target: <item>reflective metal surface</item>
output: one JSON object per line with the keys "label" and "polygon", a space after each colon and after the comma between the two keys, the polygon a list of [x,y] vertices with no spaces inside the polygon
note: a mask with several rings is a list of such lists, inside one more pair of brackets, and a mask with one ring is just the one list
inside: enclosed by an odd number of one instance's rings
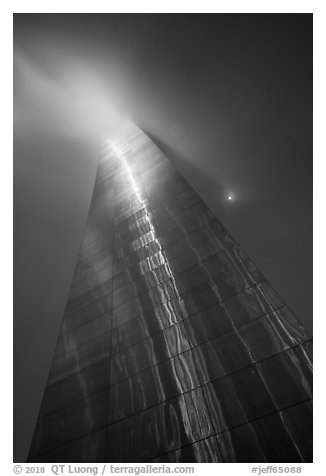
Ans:
{"label": "reflective metal surface", "polygon": [[311,339],[283,301],[265,280],[260,272],[196,193],[144,133],[135,126],[129,124],[106,141],[99,165],[86,229],[33,440],[28,461],[43,462],[95,461],[128,462],[290,462],[311,461]]}

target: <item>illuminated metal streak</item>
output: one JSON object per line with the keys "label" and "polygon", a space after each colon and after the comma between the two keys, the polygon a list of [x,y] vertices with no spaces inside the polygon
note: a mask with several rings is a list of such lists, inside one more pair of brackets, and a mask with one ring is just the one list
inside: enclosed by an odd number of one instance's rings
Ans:
{"label": "illuminated metal streak", "polygon": [[[157,254],[158,260],[154,264],[154,268],[162,264],[173,284],[173,290],[177,297],[177,302],[183,302],[178,291],[174,276],[172,272],[167,258],[161,243],[157,237],[155,229],[151,221],[149,212],[145,201],[141,196],[127,161],[122,150],[113,142],[109,141],[110,147],[119,158],[123,164],[128,176],[132,189],[135,194],[143,212],[144,212],[144,218],[150,228],[150,236],[153,242],[155,242],[159,250]],[[177,323],[178,319],[172,308],[169,308],[169,300],[165,295],[161,285],[154,272],[153,275],[157,284],[157,288],[160,292],[161,303],[168,312],[169,320],[170,325]],[[192,410],[187,405],[183,405],[180,403],[179,407],[182,415],[185,431],[190,438],[194,432],[194,426],[191,422],[191,414],[188,413]],[[175,362],[172,358],[173,356],[169,347],[169,343],[164,335],[166,343],[166,349],[173,365],[174,371],[174,379],[180,394],[184,393],[183,392],[182,380],[179,378]],[[183,337],[181,331],[179,333],[179,343],[183,341],[188,342],[186,337]],[[152,271],[151,263],[152,265],[151,258],[147,258],[146,262],[149,264],[149,271]],[[196,401],[196,406],[199,408],[203,406],[203,402]],[[187,363],[183,361],[183,364],[189,373],[191,369],[189,369]],[[164,393],[164,386],[162,381],[160,387]],[[179,429],[177,416],[175,428]],[[145,268],[145,280],[146,278],[146,270]]]}
{"label": "illuminated metal streak", "polygon": [[[80,360],[80,347],[76,340],[76,336],[73,331],[66,334],[63,333],[62,337],[63,341],[64,353],[65,356],[73,356],[75,361],[76,375],[79,386],[82,396],[81,398],[86,402],[89,395],[89,392],[87,386],[87,379],[82,375],[81,371],[83,367]],[[92,424],[94,424],[95,419],[93,414],[91,405],[83,405],[83,409],[84,415],[83,419],[89,426],[89,428],[92,428]],[[69,320],[69,318],[63,321],[62,329],[64,333]],[[95,272],[95,276],[98,274],[96,270],[96,263],[94,267],[94,262],[90,260],[90,263]],[[102,308],[103,314],[106,308]],[[99,303],[99,307],[102,307],[101,303]],[[94,340],[98,339],[95,336]]]}
{"label": "illuminated metal streak", "polygon": [[[217,285],[214,280],[209,271],[202,261],[198,251],[194,248],[190,242],[189,237],[185,229],[175,216],[172,211],[168,208],[171,216],[178,224],[183,231],[186,239],[190,247],[197,256],[199,264],[205,272],[212,289],[220,302],[220,304],[224,309],[230,321],[233,330],[245,347],[252,364],[256,364],[257,362],[248,344],[241,334],[240,334],[232,316],[226,307],[225,307]],[[303,462],[304,459],[296,442],[289,428],[284,419],[282,411],[279,409],[279,415],[282,421],[284,429],[288,434]],[[250,281],[252,277],[246,268],[244,267],[245,273],[244,273],[227,248],[225,251],[243,279],[246,284],[247,280],[244,274],[246,273]],[[258,365],[254,365],[266,389],[274,404],[276,409],[278,408],[277,402],[265,379]],[[246,415],[246,413],[242,404],[240,405]],[[262,306],[264,308],[263,302],[259,299]],[[263,291],[262,294],[265,298]]]}
{"label": "illuminated metal streak", "polygon": [[[125,169],[127,172],[130,182],[139,202],[142,206],[145,213],[145,218],[150,227],[150,232],[154,242],[158,245],[159,250],[160,250],[158,254],[159,260],[154,266],[160,264],[164,266],[166,270],[168,275],[172,280],[174,285],[174,289],[180,301],[181,298],[177,289],[174,277],[162,246],[156,235],[155,229],[150,219],[148,210],[144,200],[141,197],[136,183],[134,179],[128,164],[122,152],[114,143],[110,142],[111,148],[120,159],[124,165]],[[163,297],[164,296],[162,293],[162,305],[166,302]],[[159,282],[157,279],[157,284],[160,290],[161,287]],[[147,258],[147,263],[151,264],[150,258]],[[154,276],[156,278],[155,273]]]}
{"label": "illuminated metal streak", "polygon": [[[86,379],[82,377],[81,371],[80,373],[81,368],[78,349],[76,343],[76,342],[70,340],[70,350],[75,357],[76,365],[77,373],[76,371],[78,383],[84,397],[86,399],[88,395]],[[94,417],[91,410],[91,406],[86,404],[87,405],[83,405],[84,419],[85,422],[88,422],[90,428],[92,428],[92,424],[94,424]],[[83,401],[87,403],[87,400]]]}

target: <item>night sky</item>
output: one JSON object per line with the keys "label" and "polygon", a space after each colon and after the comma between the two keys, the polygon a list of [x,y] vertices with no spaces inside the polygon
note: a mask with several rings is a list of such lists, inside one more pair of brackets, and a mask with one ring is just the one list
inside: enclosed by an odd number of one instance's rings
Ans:
{"label": "night sky", "polygon": [[250,14],[234,15],[212,14],[136,14],[130,15],[14,14],[14,433],[14,461],[23,463],[26,459],[70,285],[86,219],[96,169],[100,136],[114,126],[113,106],[132,119],[153,137],[220,219],[308,329],[312,330],[312,14]]}

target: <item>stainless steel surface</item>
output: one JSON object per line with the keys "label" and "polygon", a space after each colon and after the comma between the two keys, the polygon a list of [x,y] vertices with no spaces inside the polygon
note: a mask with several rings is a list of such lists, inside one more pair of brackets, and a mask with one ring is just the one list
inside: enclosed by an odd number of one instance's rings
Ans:
{"label": "stainless steel surface", "polygon": [[30,454],[30,461],[197,462],[225,462],[256,461],[279,462],[311,461],[311,369],[310,337],[240,247],[169,161],[136,126],[128,124],[125,129],[106,140],[98,169],[87,227],[82,244]]}

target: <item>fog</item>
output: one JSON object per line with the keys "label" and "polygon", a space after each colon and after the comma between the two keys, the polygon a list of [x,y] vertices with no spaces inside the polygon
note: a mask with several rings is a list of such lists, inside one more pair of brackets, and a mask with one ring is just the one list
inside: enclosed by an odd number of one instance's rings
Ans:
{"label": "fog", "polygon": [[126,118],[133,120],[157,142],[205,200],[305,325],[311,330],[312,303],[312,15],[138,15],[14,14],[14,335],[15,461],[22,462],[26,459],[70,285],[87,215],[95,174],[101,138]]}

